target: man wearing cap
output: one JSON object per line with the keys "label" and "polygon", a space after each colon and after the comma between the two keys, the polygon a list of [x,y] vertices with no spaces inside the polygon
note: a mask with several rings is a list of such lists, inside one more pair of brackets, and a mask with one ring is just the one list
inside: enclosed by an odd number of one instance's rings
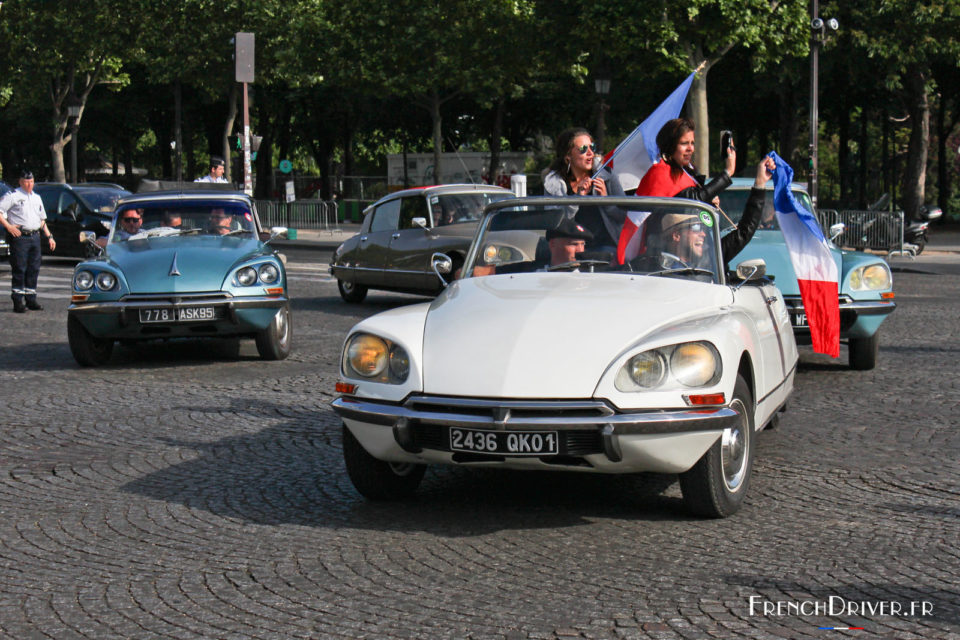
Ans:
{"label": "man wearing cap", "polygon": [[662,254],[664,268],[674,268],[697,267],[703,259],[707,233],[707,227],[697,214],[667,214],[662,218],[663,238],[665,250]]}
{"label": "man wearing cap", "polygon": [[12,299],[15,313],[23,313],[27,310],[42,310],[42,306],[38,303],[36,290],[41,260],[41,236],[47,240],[51,251],[55,251],[56,243],[46,224],[46,214],[41,198],[33,192],[34,178],[33,173],[25,169],[20,175],[19,188],[8,193],[0,199],[0,223],[4,227],[10,250],[9,260],[11,268]]}
{"label": "man wearing cap", "polygon": [[220,183],[227,183],[227,180],[223,176],[225,168],[225,163],[223,159],[217,156],[212,156],[210,162],[210,170],[209,174],[196,179],[195,182]]}
{"label": "man wearing cap", "polygon": [[564,216],[560,223],[557,227],[547,230],[546,235],[550,252],[550,258],[549,267],[578,261],[575,254],[584,252],[586,242],[593,239],[593,234],[573,219]]}

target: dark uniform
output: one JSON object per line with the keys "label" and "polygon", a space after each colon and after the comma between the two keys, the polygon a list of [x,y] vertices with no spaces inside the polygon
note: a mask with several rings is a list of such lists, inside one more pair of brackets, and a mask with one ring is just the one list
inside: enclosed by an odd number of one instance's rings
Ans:
{"label": "dark uniform", "polygon": [[24,313],[26,309],[42,310],[42,306],[38,303],[36,290],[41,260],[41,235],[49,241],[51,250],[55,249],[55,242],[46,224],[46,214],[40,196],[33,192],[34,177],[30,171],[23,171],[20,178],[20,187],[0,198],[0,219],[6,232],[6,238],[10,248],[11,283],[12,287],[11,295],[16,313]]}

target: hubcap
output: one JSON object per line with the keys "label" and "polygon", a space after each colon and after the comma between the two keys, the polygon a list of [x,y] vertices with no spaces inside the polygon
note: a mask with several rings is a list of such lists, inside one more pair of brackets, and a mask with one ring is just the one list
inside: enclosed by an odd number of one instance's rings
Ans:
{"label": "hubcap", "polygon": [[285,347],[289,337],[288,313],[286,309],[283,309],[277,313],[274,320],[276,332],[278,339],[278,343],[283,347]]}
{"label": "hubcap", "polygon": [[739,414],[739,423],[724,430],[721,439],[721,459],[724,481],[728,490],[735,493],[743,483],[747,464],[747,458],[749,431],[749,422],[746,415],[746,408],[740,400],[736,399],[730,406]]}
{"label": "hubcap", "polygon": [[409,463],[387,463],[395,475],[400,476],[406,476],[410,474],[414,469],[416,465]]}

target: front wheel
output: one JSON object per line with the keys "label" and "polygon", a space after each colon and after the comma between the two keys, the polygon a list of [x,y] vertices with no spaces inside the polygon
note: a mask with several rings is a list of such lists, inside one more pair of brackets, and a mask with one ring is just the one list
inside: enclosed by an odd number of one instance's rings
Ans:
{"label": "front wheel", "polygon": [[258,352],[263,360],[277,360],[284,359],[289,355],[291,348],[292,327],[291,327],[289,307],[285,306],[277,312],[267,328],[257,333],[255,339]]}
{"label": "front wheel", "polygon": [[878,354],[879,336],[878,332],[867,338],[849,338],[849,364],[852,370],[870,370],[875,368]]}
{"label": "front wheel", "polygon": [[368,290],[367,287],[352,282],[348,282],[338,279],[338,289],[343,300],[349,303],[360,303],[365,299]]}
{"label": "front wheel", "polygon": [[919,255],[923,252],[926,242],[925,238],[921,237],[914,243],[917,247],[915,255]]}
{"label": "front wheel", "polygon": [[749,486],[754,453],[754,429],[752,395],[744,378],[738,375],[730,408],[738,413],[737,422],[723,431],[722,435],[690,470],[681,474],[679,478],[685,504],[696,515],[715,518],[725,517],[737,512],[742,505]]}
{"label": "front wheel", "polygon": [[111,356],[115,340],[93,337],[75,316],[71,315],[68,318],[68,339],[71,352],[76,361],[82,366],[99,366],[105,364]]}
{"label": "front wheel", "polygon": [[426,469],[425,465],[405,463],[391,463],[378,460],[369,454],[345,425],[342,429],[343,455],[349,478],[359,493],[368,499],[382,501],[397,500],[411,495],[418,488]]}

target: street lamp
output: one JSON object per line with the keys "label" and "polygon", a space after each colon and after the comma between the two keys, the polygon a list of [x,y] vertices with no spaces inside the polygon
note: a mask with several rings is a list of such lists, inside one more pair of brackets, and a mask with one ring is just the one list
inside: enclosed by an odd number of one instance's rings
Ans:
{"label": "street lamp", "polygon": [[71,94],[67,104],[67,112],[71,127],[71,177],[74,183],[79,182],[77,175],[77,134],[79,119],[82,107],[82,103],[76,96]]}
{"label": "street lamp", "polygon": [[604,150],[605,120],[604,122],[605,110],[608,108],[604,101],[604,97],[609,94],[611,81],[605,72],[599,72],[595,80],[595,90],[600,99],[597,128],[597,136],[596,140],[598,153],[602,154]]}
{"label": "street lamp", "polygon": [[809,195],[815,208],[818,204],[818,98],[819,50],[826,38],[828,29],[835,32],[840,25],[834,17],[825,21],[819,17],[819,0],[812,0],[811,41],[811,67],[810,148],[810,171],[808,185]]}

